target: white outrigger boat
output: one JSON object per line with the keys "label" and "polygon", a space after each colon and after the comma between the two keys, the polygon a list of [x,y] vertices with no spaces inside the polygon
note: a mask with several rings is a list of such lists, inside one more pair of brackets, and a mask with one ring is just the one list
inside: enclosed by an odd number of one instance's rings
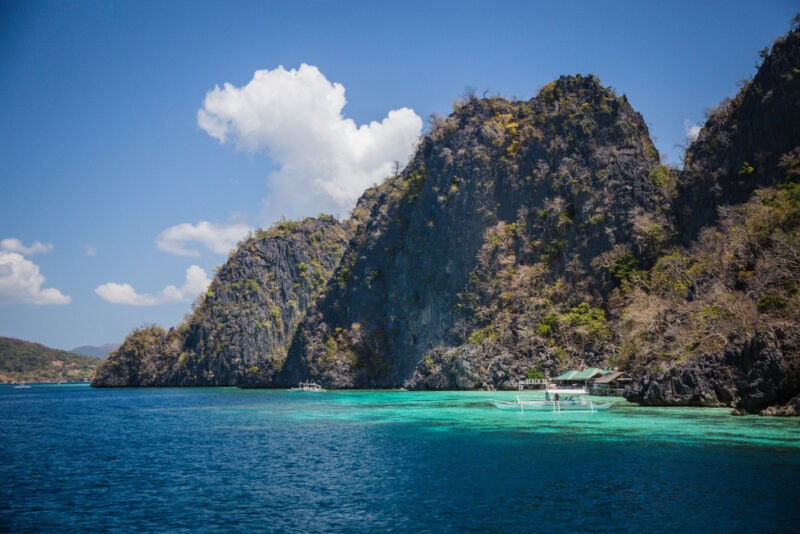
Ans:
{"label": "white outrigger boat", "polygon": [[316,383],[312,382],[300,382],[297,387],[290,388],[290,391],[317,392],[322,392],[326,390]]}
{"label": "white outrigger boat", "polygon": [[564,411],[573,412],[594,412],[608,409],[614,402],[597,403],[582,396],[586,394],[585,389],[546,389],[545,399],[524,399],[517,395],[514,401],[497,400],[493,399],[489,401],[500,410],[515,411],[560,412]]}

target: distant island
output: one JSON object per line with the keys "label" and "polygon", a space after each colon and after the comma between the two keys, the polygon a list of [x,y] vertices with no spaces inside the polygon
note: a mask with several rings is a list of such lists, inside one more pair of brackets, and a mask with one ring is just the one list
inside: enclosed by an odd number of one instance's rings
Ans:
{"label": "distant island", "polygon": [[95,372],[102,361],[96,357],[86,356],[47,347],[40,344],[7,337],[0,337],[0,384],[17,383],[58,382],[81,382],[90,381],[94,378]]}
{"label": "distant island", "polygon": [[683,169],[664,166],[643,118],[625,98],[592,74],[563,76],[545,85],[528,101],[465,94],[447,117],[435,117],[407,165],[364,193],[348,219],[339,221],[329,216],[281,222],[240,242],[186,321],[168,330],[155,326],[136,329],[97,371],[93,386],[204,386],[287,387],[308,379],[330,388],[509,389],[530,372],[551,376],[586,367],[615,368],[634,377],[625,398],[639,404],[673,406],[729,406],[739,413],[800,414],[800,77],[800,16],[789,31],[761,53],[762,62],[755,77],[742,83],[740,92],[711,110],[698,136],[686,150]]}

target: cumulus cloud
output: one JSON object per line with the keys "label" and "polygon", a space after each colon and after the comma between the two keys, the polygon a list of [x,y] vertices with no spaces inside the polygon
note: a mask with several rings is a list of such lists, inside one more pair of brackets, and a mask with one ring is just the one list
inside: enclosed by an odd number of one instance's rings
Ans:
{"label": "cumulus cloud", "polygon": [[53,244],[44,244],[38,241],[34,242],[31,246],[25,246],[18,238],[6,238],[0,241],[0,250],[19,253],[23,255],[34,255],[48,252],[53,249]]}
{"label": "cumulus cloud", "polygon": [[[71,298],[61,293],[57,288],[42,288],[46,278],[41,274],[37,265],[23,257],[21,253],[2,250],[0,254],[0,303],[9,304],[63,305],[70,302]],[[27,250],[37,250],[41,247],[49,247],[38,242],[30,247],[21,247]],[[16,241],[11,246],[21,245],[17,240],[3,240],[2,247],[6,247],[8,241]]]}
{"label": "cumulus cloud", "polygon": [[165,305],[194,300],[198,295],[206,290],[211,281],[204,270],[196,265],[192,265],[187,269],[184,284],[179,288],[173,285],[169,285],[156,294],[140,294],[129,284],[125,283],[121,284],[112,282],[101,285],[95,289],[95,293],[109,303],[134,306],[154,306]]}
{"label": "cumulus cloud", "polygon": [[239,241],[248,235],[253,229],[248,225],[241,223],[218,224],[202,221],[196,224],[185,223],[173,226],[160,233],[156,238],[157,245],[160,249],[177,255],[196,257],[200,255],[198,250],[186,246],[187,243],[196,242],[219,254],[227,254],[236,247]]}
{"label": "cumulus cloud", "polygon": [[281,168],[268,177],[270,196],[265,203],[266,216],[276,218],[280,215],[297,217],[352,208],[356,199],[366,188],[390,175],[396,162],[406,163],[422,130],[422,119],[412,110],[405,107],[392,111],[380,122],[374,121],[359,126],[352,120],[343,116],[342,111],[346,103],[344,85],[330,82],[315,66],[303,64],[297,69],[287,70],[282,67],[256,71],[251,81],[241,88],[227,83],[221,88],[217,86],[206,95],[203,107],[197,113],[197,124],[211,136],[223,143],[232,143],[239,149],[252,152],[264,151]]}
{"label": "cumulus cloud", "polygon": [[702,127],[702,124],[698,124],[694,123],[689,119],[684,119],[684,129],[686,138],[689,143],[694,142],[697,138]]}

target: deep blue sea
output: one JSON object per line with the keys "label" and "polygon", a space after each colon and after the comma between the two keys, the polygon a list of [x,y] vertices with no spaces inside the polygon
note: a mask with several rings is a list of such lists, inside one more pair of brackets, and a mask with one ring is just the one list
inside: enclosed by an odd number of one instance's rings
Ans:
{"label": "deep blue sea", "polygon": [[27,390],[0,385],[0,530],[11,532],[519,532],[800,532],[800,420],[728,415],[728,410],[643,408],[620,401],[607,412],[591,414],[524,413],[499,411],[488,402],[490,398],[515,398],[512,392],[445,392],[345,391],[302,393],[275,390],[203,389],[93,389],[87,385],[34,385]]}

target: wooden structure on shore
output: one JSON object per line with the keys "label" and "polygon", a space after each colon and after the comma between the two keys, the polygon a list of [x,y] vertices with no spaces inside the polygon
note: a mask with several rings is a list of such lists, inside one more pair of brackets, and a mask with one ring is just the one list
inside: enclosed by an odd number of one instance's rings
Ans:
{"label": "wooden structure on shore", "polygon": [[589,385],[588,390],[591,395],[608,396],[622,396],[624,392],[625,386],[630,384],[633,380],[631,376],[624,372],[611,372],[593,380]]}

